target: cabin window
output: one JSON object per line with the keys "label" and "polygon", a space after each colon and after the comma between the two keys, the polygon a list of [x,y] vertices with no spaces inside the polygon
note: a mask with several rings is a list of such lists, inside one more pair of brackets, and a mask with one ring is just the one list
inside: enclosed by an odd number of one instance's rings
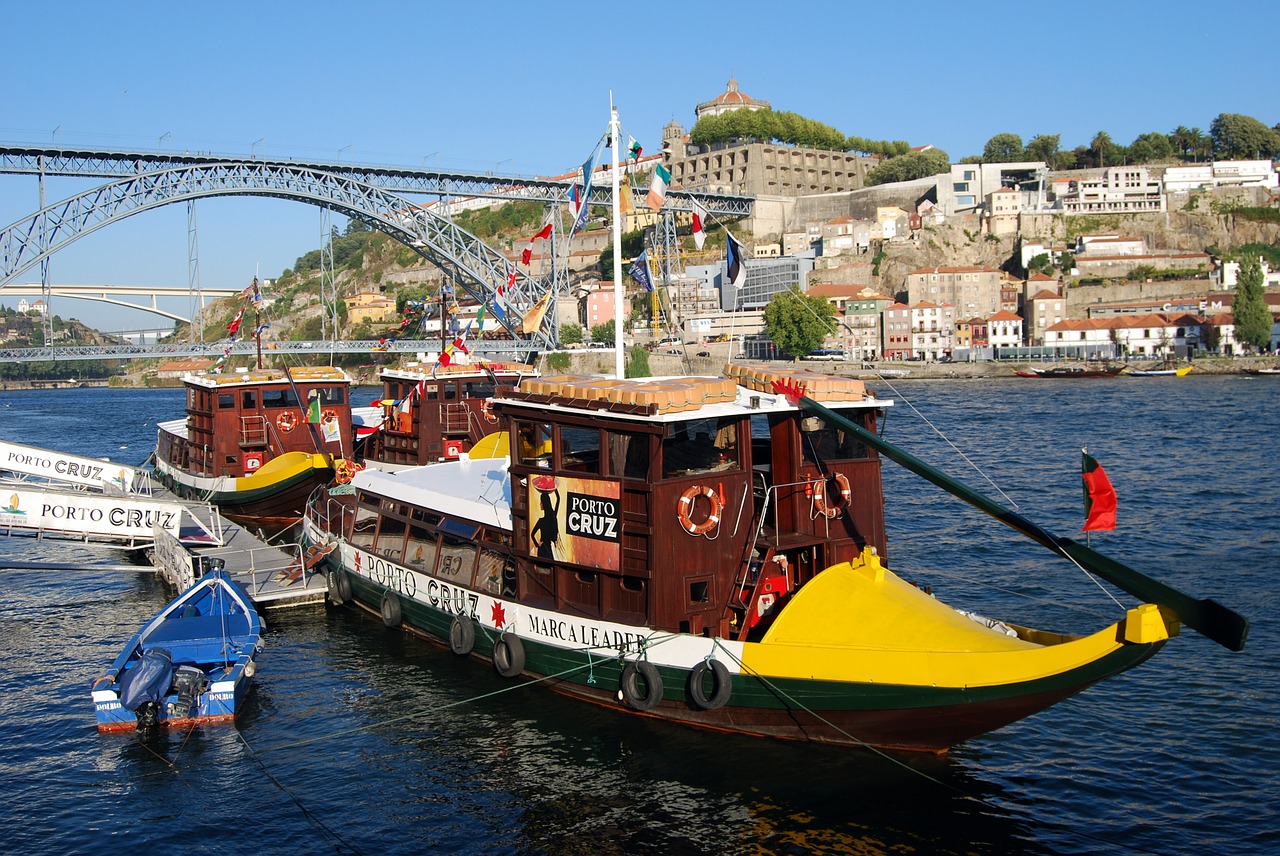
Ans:
{"label": "cabin window", "polygon": [[560,438],[561,467],[566,470],[594,474],[600,474],[600,430],[593,428],[560,427]]}
{"label": "cabin window", "polygon": [[457,384],[451,382],[442,385],[445,400],[455,400],[458,396]]}
{"label": "cabin window", "polygon": [[322,405],[341,405],[345,403],[346,399],[346,391],[344,387],[323,387],[319,389],[319,397]]}
{"label": "cabin window", "polygon": [[710,580],[699,580],[689,583],[689,600],[690,604],[705,604],[710,602]]}
{"label": "cabin window", "polygon": [[353,546],[368,551],[372,549],[378,517],[377,510],[361,505],[357,509],[350,540]]}
{"label": "cabin window", "polygon": [[819,465],[834,461],[867,458],[867,448],[850,433],[831,425],[816,417],[806,417],[801,420],[801,442],[803,459],[809,463]]}
{"label": "cabin window", "polygon": [[256,391],[246,390],[242,392],[242,409],[247,410],[257,410],[257,396]]}
{"label": "cabin window", "polygon": [[292,389],[286,388],[279,389],[266,389],[262,390],[262,404],[264,408],[274,408],[295,407],[299,406],[298,400]]}
{"label": "cabin window", "polygon": [[430,526],[434,526],[438,524],[441,518],[439,514],[418,508],[413,508],[411,514],[412,520],[420,521]]}
{"label": "cabin window", "polygon": [[650,459],[648,435],[636,433],[607,431],[610,466],[607,474],[629,479],[647,479]]}
{"label": "cabin window", "polygon": [[517,436],[516,450],[519,463],[530,466],[550,467],[553,448],[551,426],[543,423],[518,421],[516,430]]}
{"label": "cabin window", "polygon": [[420,526],[410,525],[405,551],[405,564],[416,569],[429,573],[434,570],[437,552],[437,537],[435,533]]}
{"label": "cabin window", "polygon": [[218,409],[226,409],[233,408],[235,404],[235,398],[234,393],[227,392],[218,394]]}
{"label": "cabin window", "polygon": [[494,383],[486,381],[482,382],[478,381],[464,383],[464,398],[470,398],[487,399],[492,397],[495,391]]}
{"label": "cabin window", "polygon": [[514,580],[515,576],[515,565],[513,557],[501,554],[488,549],[481,549],[479,556],[478,572],[475,583],[475,587],[494,596],[501,596],[503,592],[503,580],[509,577]]}
{"label": "cabin window", "polygon": [[406,525],[404,521],[394,518],[382,517],[373,552],[397,562],[401,561],[405,541]]}
{"label": "cabin window", "polygon": [[440,559],[436,574],[440,578],[463,586],[472,587],[472,577],[476,562],[476,544],[467,540],[446,534],[444,534],[440,551]]}
{"label": "cabin window", "polygon": [[693,420],[669,425],[662,444],[663,478],[670,478],[725,471],[738,468],[738,420],[731,418]]}

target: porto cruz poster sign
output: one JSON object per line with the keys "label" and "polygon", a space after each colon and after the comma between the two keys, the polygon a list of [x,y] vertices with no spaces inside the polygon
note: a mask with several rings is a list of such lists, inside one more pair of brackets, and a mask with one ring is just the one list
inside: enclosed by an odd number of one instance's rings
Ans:
{"label": "porto cruz poster sign", "polygon": [[547,475],[531,476],[529,480],[530,537],[530,555],[542,559],[616,571],[620,565],[621,518],[620,485],[616,482]]}

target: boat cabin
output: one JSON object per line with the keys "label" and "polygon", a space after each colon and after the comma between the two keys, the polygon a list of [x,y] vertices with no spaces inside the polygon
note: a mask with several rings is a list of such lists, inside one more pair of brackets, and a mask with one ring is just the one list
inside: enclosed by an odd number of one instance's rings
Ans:
{"label": "boat cabin", "polygon": [[183,471],[200,477],[247,477],[270,461],[288,452],[325,453],[338,457],[351,455],[352,425],[349,392],[353,379],[339,368],[309,367],[290,369],[262,369],[226,375],[188,375],[183,379],[186,393],[186,432],[160,431],[156,457]]}
{"label": "boat cabin", "polygon": [[517,387],[524,378],[538,376],[536,368],[526,364],[486,362],[433,367],[412,366],[402,369],[384,369],[381,376],[384,388],[380,403],[384,410],[382,428],[367,439],[364,452],[365,461],[386,471],[456,459],[470,450],[477,441],[499,429],[498,419],[488,404],[498,389]]}
{"label": "boat cabin", "polygon": [[[329,516],[354,546],[447,583],[570,615],[667,630],[739,639],[757,639],[788,597],[825,568],[857,557],[866,546],[886,552],[879,455],[850,434],[800,410],[772,389],[787,374],[738,371],[735,376],[618,381],[598,378],[526,378],[518,389],[498,389],[491,408],[508,437],[510,460],[462,459],[456,472],[427,466],[411,476],[357,479],[358,503],[354,511]],[[860,381],[798,372],[811,397],[870,432],[888,404],[867,395]]]}

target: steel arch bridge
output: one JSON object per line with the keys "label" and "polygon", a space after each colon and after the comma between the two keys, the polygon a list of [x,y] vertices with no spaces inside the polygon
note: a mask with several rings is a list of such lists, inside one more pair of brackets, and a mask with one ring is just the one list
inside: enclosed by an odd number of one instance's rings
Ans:
{"label": "steel arch bridge", "polygon": [[552,348],[556,335],[554,314],[531,335],[519,334],[525,315],[545,293],[549,285],[518,274],[515,284],[507,288],[510,262],[475,236],[399,195],[352,179],[317,170],[263,162],[246,161],[237,163],[197,164],[145,173],[104,185],[53,204],[0,231],[0,287],[86,234],[132,215],[166,205],[204,197],[246,195],[290,199],[322,205],[365,222],[407,244],[438,267],[477,301],[489,302],[501,284],[505,290],[506,320],[501,322],[513,338],[525,340],[530,351]]}
{"label": "steel arch bridge", "polygon": [[[490,304],[501,287],[506,318],[498,319],[511,337],[501,350],[541,351],[558,343],[558,314],[547,311],[530,333],[524,333],[526,317],[549,292],[564,287],[563,272],[556,269],[550,279],[533,279],[518,272],[512,284],[508,278],[514,267],[506,257],[457,225],[393,191],[539,201],[556,206],[567,201],[571,182],[553,179],[530,179],[388,167],[149,153],[72,150],[0,146],[0,173],[121,178],[48,206],[0,230],[0,287],[86,234],[142,211],[204,197],[246,195],[288,199],[324,206],[362,221],[404,243],[439,268],[476,301]],[[697,194],[696,198],[724,220],[750,216],[753,197]],[[691,209],[693,194],[672,192],[663,213]],[[611,205],[611,187],[593,187],[588,204]]]}

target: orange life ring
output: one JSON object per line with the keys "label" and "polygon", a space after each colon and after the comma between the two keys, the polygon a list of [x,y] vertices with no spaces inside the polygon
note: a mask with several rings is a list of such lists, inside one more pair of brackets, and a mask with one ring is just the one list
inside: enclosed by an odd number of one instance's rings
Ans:
{"label": "orange life ring", "polygon": [[284,411],[277,416],[276,423],[277,427],[284,433],[289,433],[298,425],[298,416],[291,411]]}
{"label": "orange life ring", "polygon": [[325,409],[322,414],[322,423],[328,424],[338,421],[338,414],[332,409]]}
{"label": "orange life ring", "polygon": [[481,413],[487,421],[496,423],[499,419],[492,411],[490,399],[486,398],[481,401],[480,407]]}
{"label": "orange life ring", "polygon": [[340,459],[334,463],[335,481],[339,484],[345,485],[350,483],[356,473],[363,469],[363,466],[351,461],[344,459]]}
{"label": "orange life ring", "polygon": [[839,489],[839,500],[834,504],[829,504],[827,499],[828,485],[828,479],[823,479],[814,483],[813,503],[817,512],[828,518],[833,518],[839,516],[849,504],[851,499],[851,492],[849,480],[843,473],[836,472],[832,477]]}
{"label": "orange life ring", "polygon": [[[687,489],[680,497],[678,507],[678,518],[685,531],[693,535],[700,535],[705,534],[713,529],[719,524],[724,506],[722,501],[717,495],[713,488],[695,485]],[[710,510],[706,519],[700,523],[695,523],[692,518],[692,512],[697,496],[707,497],[710,505]]]}

